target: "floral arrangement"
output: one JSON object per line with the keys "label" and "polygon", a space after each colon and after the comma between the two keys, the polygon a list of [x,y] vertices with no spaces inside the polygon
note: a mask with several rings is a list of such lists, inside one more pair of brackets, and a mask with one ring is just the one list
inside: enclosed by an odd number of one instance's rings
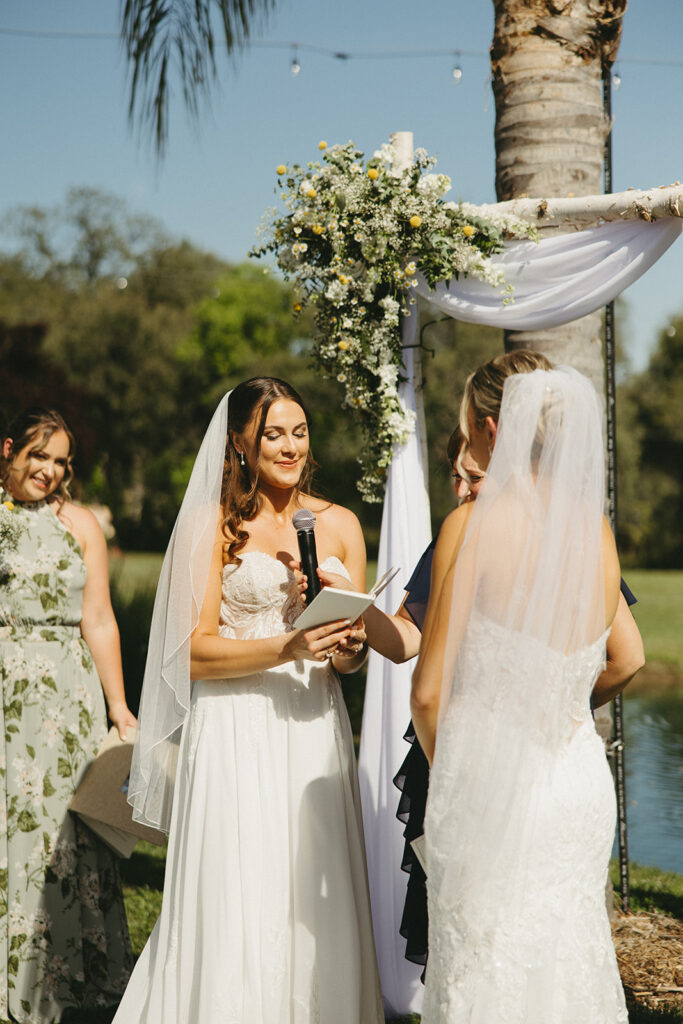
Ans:
{"label": "floral arrangement", "polygon": [[19,539],[25,527],[20,519],[15,513],[15,504],[8,498],[0,502],[0,548],[7,550],[16,550]]}
{"label": "floral arrangement", "polygon": [[[472,275],[497,287],[505,284],[501,273],[492,267],[487,257],[502,250],[505,236],[532,237],[532,228],[513,217],[483,218],[468,204],[443,201],[452,184],[445,174],[425,173],[437,162],[423,150],[416,149],[412,165],[400,170],[393,167],[394,155],[391,145],[385,145],[367,161],[353,143],[330,146],[321,141],[322,162],[277,167],[278,187],[287,213],[268,212],[260,243],[249,254],[258,258],[272,251],[285,277],[296,282],[295,315],[313,301],[316,326],[314,357],[322,372],[344,384],[344,406],[359,413],[365,441],[359,460],[363,471],[358,486],[365,501],[381,501],[394,446],[405,442],[414,427],[414,417],[400,402],[398,391],[403,369],[400,322],[417,301],[411,291],[417,284],[418,268],[430,287],[461,274]],[[503,288],[503,299],[510,302],[510,288]]]}

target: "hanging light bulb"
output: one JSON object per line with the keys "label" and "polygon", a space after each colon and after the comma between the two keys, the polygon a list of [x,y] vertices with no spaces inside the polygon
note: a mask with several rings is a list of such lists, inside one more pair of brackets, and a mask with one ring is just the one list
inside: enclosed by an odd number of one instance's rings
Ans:
{"label": "hanging light bulb", "polygon": [[299,75],[301,70],[301,66],[298,60],[298,56],[296,52],[294,53],[290,68],[291,77],[295,78]]}
{"label": "hanging light bulb", "polygon": [[461,81],[463,74],[462,69],[459,64],[455,64],[453,68],[451,73],[454,81],[457,85]]}
{"label": "hanging light bulb", "polygon": [[612,84],[614,89],[617,90],[619,89],[622,83],[622,80],[619,74],[616,71],[612,76]]}

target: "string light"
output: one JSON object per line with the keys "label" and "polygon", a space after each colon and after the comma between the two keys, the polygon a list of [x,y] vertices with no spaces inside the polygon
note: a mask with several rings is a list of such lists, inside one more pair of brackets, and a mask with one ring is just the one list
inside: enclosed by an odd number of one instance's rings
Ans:
{"label": "string light", "polygon": [[622,83],[622,79],[620,75],[615,71],[612,76],[612,84],[614,89],[617,90],[619,89]]}
{"label": "string light", "polygon": [[[341,51],[328,47],[289,41],[250,41],[246,49],[267,49],[294,50],[294,58],[291,65],[292,74],[299,75],[301,68],[296,52],[304,51],[343,61],[366,59],[376,60],[387,59],[419,59],[449,56],[457,58],[464,56],[482,59],[489,59],[489,51],[483,50],[428,49],[420,50]],[[8,36],[62,40],[110,40],[121,41],[119,32],[34,29],[14,28],[0,25],[0,35]],[[619,64],[627,63],[679,68],[683,67],[683,60],[619,55]],[[614,72],[613,83],[616,89],[621,81],[620,76]],[[457,63],[452,72],[453,78],[457,69],[462,70]]]}
{"label": "string light", "polygon": [[459,84],[461,80],[463,75],[463,71],[459,64],[456,64],[453,68],[451,73],[453,79],[456,84]]}
{"label": "string light", "polygon": [[294,50],[293,56],[290,67],[290,73],[293,78],[297,78],[301,70],[301,66],[298,59],[298,55],[296,50]]}

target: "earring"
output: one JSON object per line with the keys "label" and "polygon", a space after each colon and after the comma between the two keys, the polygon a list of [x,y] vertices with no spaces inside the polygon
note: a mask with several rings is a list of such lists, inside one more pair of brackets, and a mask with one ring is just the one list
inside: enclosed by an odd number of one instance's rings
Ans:
{"label": "earring", "polygon": [[240,464],[243,468],[245,465],[245,458],[244,453],[243,451],[239,453],[240,455]]}

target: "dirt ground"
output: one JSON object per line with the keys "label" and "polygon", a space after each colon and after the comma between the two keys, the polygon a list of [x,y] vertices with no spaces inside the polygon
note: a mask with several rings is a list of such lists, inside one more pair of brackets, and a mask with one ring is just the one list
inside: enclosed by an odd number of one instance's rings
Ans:
{"label": "dirt ground", "polygon": [[683,1009],[683,922],[661,914],[640,913],[624,915],[620,913],[612,924],[613,937],[622,980],[629,1004],[636,1003],[653,1008],[674,1007]]}

